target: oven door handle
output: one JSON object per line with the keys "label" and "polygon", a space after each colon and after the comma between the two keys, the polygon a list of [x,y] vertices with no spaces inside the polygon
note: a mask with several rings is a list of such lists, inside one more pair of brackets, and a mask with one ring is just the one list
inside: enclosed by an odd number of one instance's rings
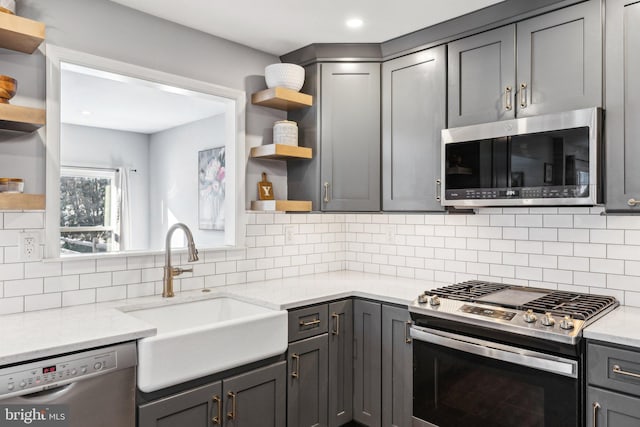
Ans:
{"label": "oven door handle", "polygon": [[434,344],[476,355],[549,372],[573,378],[578,376],[577,361],[518,348],[483,340],[461,336],[456,334],[413,326],[411,330],[411,337],[416,340]]}

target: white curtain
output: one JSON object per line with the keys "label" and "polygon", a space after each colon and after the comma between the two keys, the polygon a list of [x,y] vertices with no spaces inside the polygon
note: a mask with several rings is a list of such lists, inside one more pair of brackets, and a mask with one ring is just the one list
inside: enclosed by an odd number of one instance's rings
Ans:
{"label": "white curtain", "polygon": [[131,248],[132,244],[131,229],[132,229],[131,218],[131,205],[130,182],[130,172],[128,168],[119,166],[118,171],[119,208],[119,220],[120,250],[126,250]]}

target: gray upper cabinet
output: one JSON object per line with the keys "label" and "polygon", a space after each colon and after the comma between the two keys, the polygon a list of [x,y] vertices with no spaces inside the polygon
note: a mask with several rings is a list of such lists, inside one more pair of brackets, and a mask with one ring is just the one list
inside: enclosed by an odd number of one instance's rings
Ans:
{"label": "gray upper cabinet", "polygon": [[287,163],[289,200],[312,200],[312,210],[331,211],[380,211],[380,63],[334,63],[320,63],[307,66],[305,82],[302,92],[313,95],[316,100],[311,108],[289,112],[288,118],[297,122],[300,128],[299,145],[312,148],[314,152],[313,159],[306,161],[292,161]]}
{"label": "gray upper cabinet", "polygon": [[515,114],[514,102],[515,84],[515,25],[510,25],[452,42],[448,46],[448,64],[449,68],[448,83],[448,127],[454,127],[514,118]]}
{"label": "gray upper cabinet", "polygon": [[565,111],[602,105],[602,40],[601,7],[599,0],[592,0],[453,42],[449,44],[448,111],[448,126],[453,127],[493,121]]}
{"label": "gray upper cabinet", "polygon": [[337,427],[343,425],[352,420],[353,416],[353,301],[347,300],[334,302],[329,305],[330,322],[329,339],[329,376],[328,380],[329,386],[329,427]]}
{"label": "gray upper cabinet", "polygon": [[605,197],[606,209],[610,211],[619,211],[640,212],[640,205],[632,202],[640,199],[640,169],[636,164],[640,156],[640,82],[640,2],[628,0],[608,0],[606,12],[606,47],[605,73],[606,96],[605,100],[606,116],[606,157],[606,190]]}
{"label": "gray upper cabinet", "polygon": [[382,208],[386,211],[442,211],[436,180],[440,178],[440,134],[446,123],[446,46],[433,48],[383,63],[382,69],[383,81],[382,113],[383,117],[382,167],[383,173],[383,197]]}
{"label": "gray upper cabinet", "polygon": [[382,305],[382,427],[402,427],[411,425],[413,406],[412,394],[413,390],[413,364],[412,341],[409,334],[410,318],[408,310],[404,308]]}
{"label": "gray upper cabinet", "polygon": [[602,106],[602,39],[601,6],[600,1],[592,0],[517,23],[517,54],[518,116],[528,116],[598,106]]}
{"label": "gray upper cabinet", "polygon": [[380,63],[328,63],[321,65],[321,132],[322,144],[320,156],[321,160],[322,201],[323,211],[380,211]]}

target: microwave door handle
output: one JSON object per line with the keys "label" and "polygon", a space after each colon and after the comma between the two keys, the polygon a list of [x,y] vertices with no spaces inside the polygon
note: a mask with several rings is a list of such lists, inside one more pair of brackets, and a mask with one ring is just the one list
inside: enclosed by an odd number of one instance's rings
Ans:
{"label": "microwave door handle", "polygon": [[433,333],[420,328],[411,327],[411,337],[415,340],[426,342],[492,359],[513,363],[519,365],[574,378],[577,378],[577,362],[563,359],[556,360],[524,354],[518,348],[503,345],[496,349],[496,344],[489,341],[474,339],[474,343],[457,338],[465,338],[457,335],[453,338]]}

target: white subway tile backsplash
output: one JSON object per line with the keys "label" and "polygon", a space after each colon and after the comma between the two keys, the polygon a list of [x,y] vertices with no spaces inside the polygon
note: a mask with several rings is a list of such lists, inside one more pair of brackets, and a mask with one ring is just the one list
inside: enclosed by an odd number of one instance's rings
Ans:
{"label": "white subway tile backsplash", "polygon": [[[508,283],[614,294],[625,303],[640,306],[640,254],[640,221],[635,217],[601,216],[602,208],[511,208],[479,209],[475,215],[419,214],[320,214],[248,213],[246,249],[210,251],[202,251],[199,263],[185,265],[194,268],[193,274],[185,274],[176,280],[176,288],[182,290],[274,279],[305,274],[347,269],[421,279],[454,282],[471,279],[496,280]],[[24,218],[22,213],[11,213],[7,227],[7,212],[0,213],[0,281],[0,313],[17,312],[151,295],[161,293],[163,255],[120,257],[86,260],[26,263],[20,260],[18,248],[18,232],[38,219],[31,215]],[[174,254],[175,266],[187,261],[184,254]],[[288,227],[293,227],[293,240],[287,241],[284,235]]]}
{"label": "white subway tile backsplash", "polygon": [[4,230],[19,229],[40,229],[44,228],[44,212],[25,212],[21,213],[15,212],[6,212],[4,215]]}
{"label": "white subway tile backsplash", "polygon": [[62,306],[72,306],[92,303],[96,303],[96,294],[95,289],[84,289],[86,290],[68,291],[62,293]]}
{"label": "white subway tile backsplash", "polygon": [[7,298],[19,296],[31,295],[36,294],[42,294],[44,289],[43,286],[43,278],[38,278],[36,279],[10,280],[4,280],[4,297]]}

